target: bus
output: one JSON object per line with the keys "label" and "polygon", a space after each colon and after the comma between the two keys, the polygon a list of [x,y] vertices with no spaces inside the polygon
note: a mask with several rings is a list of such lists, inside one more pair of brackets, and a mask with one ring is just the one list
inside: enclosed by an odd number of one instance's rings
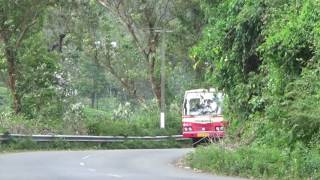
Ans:
{"label": "bus", "polygon": [[186,91],[184,97],[182,115],[182,133],[184,138],[192,138],[194,144],[206,138],[209,139],[221,139],[224,135],[225,122],[222,115],[223,107],[222,109],[223,99],[223,94],[217,91],[213,88],[208,89],[195,89]]}

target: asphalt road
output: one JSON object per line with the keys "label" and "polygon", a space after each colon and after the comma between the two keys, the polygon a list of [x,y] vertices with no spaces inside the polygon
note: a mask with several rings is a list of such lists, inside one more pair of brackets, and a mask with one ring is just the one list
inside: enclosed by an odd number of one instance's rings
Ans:
{"label": "asphalt road", "polygon": [[173,163],[193,149],[171,149],[155,150],[150,149],[148,150],[114,150],[92,151],[60,151],[38,152],[13,153],[0,155],[0,180],[209,180],[218,179],[225,180],[238,179],[236,178],[216,176],[202,173],[197,173],[187,169],[178,167]]}

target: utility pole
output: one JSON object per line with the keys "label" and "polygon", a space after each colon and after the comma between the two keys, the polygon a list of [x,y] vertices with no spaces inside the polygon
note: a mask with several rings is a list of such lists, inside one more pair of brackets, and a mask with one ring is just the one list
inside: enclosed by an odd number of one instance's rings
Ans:
{"label": "utility pole", "polygon": [[165,40],[165,33],[162,33],[162,37],[161,52],[161,89],[161,96],[160,119],[160,128],[165,128],[165,108],[166,110],[165,101],[165,69],[166,71],[165,64],[165,51],[166,47]]}
{"label": "utility pole", "polygon": [[171,32],[173,32],[169,30],[157,30],[154,32],[158,32],[162,34],[161,51],[160,55],[161,61],[161,66],[160,71],[161,75],[160,88],[161,93],[160,104],[160,128],[163,129],[165,128],[165,111],[166,107],[165,102],[165,82],[166,74],[165,76],[166,66],[165,56],[166,46],[166,33]]}

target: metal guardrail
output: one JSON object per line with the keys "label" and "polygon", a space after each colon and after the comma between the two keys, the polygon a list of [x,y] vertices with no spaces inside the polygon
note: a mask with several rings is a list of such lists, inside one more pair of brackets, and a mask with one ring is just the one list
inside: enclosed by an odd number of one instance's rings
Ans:
{"label": "metal guardrail", "polygon": [[13,139],[23,139],[27,138],[33,140],[31,141],[42,142],[60,141],[77,142],[96,142],[100,143],[107,142],[122,142],[130,140],[154,141],[159,141],[174,140],[179,141],[188,140],[187,138],[183,138],[182,135],[162,136],[95,136],[73,135],[34,135],[14,134],[0,134],[0,141],[7,141]]}

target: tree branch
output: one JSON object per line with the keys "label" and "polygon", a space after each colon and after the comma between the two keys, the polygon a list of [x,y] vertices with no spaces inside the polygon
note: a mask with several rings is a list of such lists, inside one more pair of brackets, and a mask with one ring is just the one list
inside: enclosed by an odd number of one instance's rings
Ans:
{"label": "tree branch", "polygon": [[157,25],[157,22],[161,22],[167,13],[168,6],[169,4],[169,0],[167,0],[166,3],[165,7],[163,11],[163,13],[160,13],[160,17],[159,18],[156,22]]}
{"label": "tree branch", "polygon": [[36,13],[33,17],[31,22],[24,27],[17,40],[15,46],[15,48],[18,48],[21,44],[21,42],[25,35],[28,29],[36,23],[37,21],[36,16],[37,18],[37,14]]}
{"label": "tree branch", "polygon": [[133,88],[129,83],[129,81],[127,77],[125,78],[121,77],[114,68],[111,64],[110,59],[109,51],[107,49],[107,53],[105,55],[106,59],[106,63],[103,63],[104,65],[109,71],[120,83],[127,91],[129,94],[138,100],[138,102],[143,103],[145,101],[143,97],[137,95],[136,92],[134,85],[133,84]]}
{"label": "tree branch", "polygon": [[118,3],[117,4],[111,3],[115,1],[109,2],[111,1],[109,0],[97,0],[101,5],[105,7],[115,16],[120,20],[122,24],[124,24],[131,35],[135,43],[139,50],[145,57],[145,59],[148,59],[148,54],[141,44],[142,44],[138,37],[138,36],[135,30],[136,29],[133,21],[132,18],[125,13],[124,10],[121,10],[121,7],[123,7],[123,1],[118,1]]}

